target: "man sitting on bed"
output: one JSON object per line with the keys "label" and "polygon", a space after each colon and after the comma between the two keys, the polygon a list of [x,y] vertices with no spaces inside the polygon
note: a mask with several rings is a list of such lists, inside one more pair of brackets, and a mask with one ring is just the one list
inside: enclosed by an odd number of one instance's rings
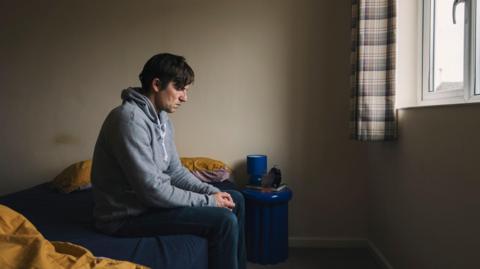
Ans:
{"label": "man sitting on bed", "polygon": [[95,146],[92,170],[92,181],[95,203],[94,212],[95,226],[104,233],[120,236],[148,236],[182,234],[192,234],[204,237],[208,240],[208,252],[209,268],[246,269],[244,229],[244,201],[240,192],[232,190],[222,192],[216,187],[200,181],[181,165],[173,138],[173,127],[167,115],[176,111],[187,99],[187,92],[194,79],[194,73],[183,57],[162,52],[147,61],[139,77],[143,87],[124,89],[121,95],[123,103],[109,113],[103,124]]}

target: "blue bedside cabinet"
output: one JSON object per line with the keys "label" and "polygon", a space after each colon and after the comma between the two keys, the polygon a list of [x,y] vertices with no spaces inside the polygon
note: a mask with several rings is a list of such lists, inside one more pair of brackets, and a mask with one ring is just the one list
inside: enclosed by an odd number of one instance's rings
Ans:
{"label": "blue bedside cabinet", "polygon": [[252,189],[242,189],[245,199],[246,209],[246,225],[245,229],[246,235],[247,261],[263,264],[273,264],[285,261],[288,257],[288,202],[292,197],[292,192],[288,187],[278,192],[263,192]]}

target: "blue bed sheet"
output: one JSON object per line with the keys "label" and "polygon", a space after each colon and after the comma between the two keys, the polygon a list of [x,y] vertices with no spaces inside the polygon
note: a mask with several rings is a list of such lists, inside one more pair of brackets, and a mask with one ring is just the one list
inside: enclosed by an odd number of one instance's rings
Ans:
{"label": "blue bed sheet", "polygon": [[[53,190],[46,183],[18,192],[0,197],[0,203],[5,205],[19,212],[29,219],[48,240],[57,241],[66,241],[78,244],[87,248],[96,256],[107,257],[122,260],[127,260],[154,268],[181,269],[197,269],[208,268],[207,251],[207,240],[201,237],[190,235],[183,235],[122,238],[109,236],[95,231],[93,227],[92,211],[93,205],[93,199],[91,190],[87,190],[66,194],[59,193]],[[223,182],[212,184],[222,189],[238,189],[232,182]]]}

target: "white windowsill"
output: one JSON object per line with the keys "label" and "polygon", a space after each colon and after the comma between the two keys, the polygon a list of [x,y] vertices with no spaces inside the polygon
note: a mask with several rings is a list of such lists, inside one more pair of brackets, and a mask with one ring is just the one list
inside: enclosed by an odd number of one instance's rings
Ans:
{"label": "white windowsill", "polygon": [[436,100],[422,101],[415,104],[405,104],[401,106],[396,106],[395,109],[399,109],[420,108],[428,107],[447,106],[454,106],[465,105],[480,104],[480,96],[476,96],[468,101],[463,98],[464,97],[460,98],[444,99]]}

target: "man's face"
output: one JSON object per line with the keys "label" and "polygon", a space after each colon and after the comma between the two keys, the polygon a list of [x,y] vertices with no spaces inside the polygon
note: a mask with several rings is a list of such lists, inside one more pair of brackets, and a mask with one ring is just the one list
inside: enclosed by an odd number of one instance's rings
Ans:
{"label": "man's face", "polygon": [[167,89],[156,91],[155,101],[155,105],[158,109],[163,110],[169,113],[175,112],[181,105],[183,103],[187,101],[187,92],[190,86],[189,84],[182,89],[176,88],[173,82],[170,82],[166,88]]}

